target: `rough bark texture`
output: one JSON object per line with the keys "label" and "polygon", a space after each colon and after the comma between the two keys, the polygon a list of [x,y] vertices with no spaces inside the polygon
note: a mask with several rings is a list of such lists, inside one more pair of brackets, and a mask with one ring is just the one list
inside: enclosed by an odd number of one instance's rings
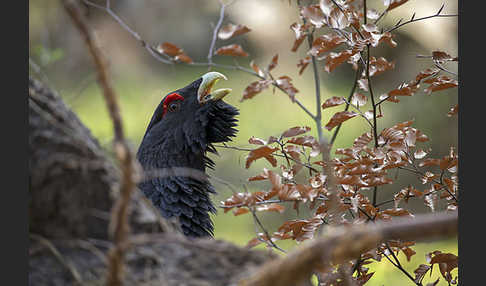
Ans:
{"label": "rough bark texture", "polygon": [[101,238],[107,238],[106,220],[99,216],[104,213],[108,214],[111,206],[113,190],[116,186],[118,180],[116,169],[103,152],[98,143],[91,135],[89,130],[84,126],[73,112],[68,109],[59,96],[44,87],[40,82],[29,79],[29,191],[30,196],[29,207],[29,231],[50,238],[82,238],[86,237]]}
{"label": "rough bark texture", "polygon": [[[31,77],[29,83],[29,216],[29,230],[31,234],[29,269],[29,285],[72,285],[80,281],[85,285],[101,285],[105,283],[106,261],[105,254],[111,245],[107,232],[110,213],[119,184],[119,171],[89,131],[63,102],[61,98]],[[217,240],[189,240],[176,234],[163,232],[156,215],[142,201],[141,193],[137,191],[132,203],[133,211],[131,221],[133,233],[138,235],[128,253],[125,285],[231,285],[242,275],[275,256],[267,252],[250,250]]]}

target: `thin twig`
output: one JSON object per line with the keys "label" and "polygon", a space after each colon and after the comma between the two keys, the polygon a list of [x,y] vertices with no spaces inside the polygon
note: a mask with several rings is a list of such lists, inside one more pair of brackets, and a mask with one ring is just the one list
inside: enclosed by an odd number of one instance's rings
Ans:
{"label": "thin twig", "polygon": [[[109,0],[106,1],[106,6],[102,6],[87,0],[83,0],[86,4],[96,8],[104,11],[112,17],[121,27],[132,35],[136,40],[140,42],[143,47],[155,58],[159,61],[166,64],[174,64],[170,59],[162,58],[160,53],[159,53],[150,45],[144,40],[141,37],[137,32],[133,30],[115,13],[111,9]],[[162,56],[166,56],[163,53]]]}
{"label": "thin twig", "polygon": [[220,9],[220,13],[218,21],[213,31],[213,35],[208,54],[207,59],[208,59],[208,63],[211,64],[213,63],[212,59],[214,51],[215,44],[217,39],[217,35],[218,33],[224,18],[225,7],[226,7],[224,3],[220,0],[220,4],[221,8]]}
{"label": "thin twig", "polygon": [[[348,102],[350,102],[358,84],[358,81],[360,77],[361,71],[361,67],[359,64],[358,67],[356,71],[353,86],[348,97]],[[342,123],[340,123],[336,128],[333,134],[329,144],[332,146],[333,145],[336,138],[342,125]],[[347,111],[349,108],[349,104],[346,104],[344,111]]]}
{"label": "thin twig", "polygon": [[[254,207],[248,207],[248,208],[252,214],[254,221],[260,228],[264,233],[267,239],[267,240],[262,241],[268,244],[272,247],[284,253],[286,253],[287,252],[275,244],[272,240],[270,235],[257,216],[255,211]],[[258,235],[258,233],[256,233],[258,239],[260,239]]]}
{"label": "thin twig", "polygon": [[389,29],[385,32],[391,32],[405,25],[415,22],[432,18],[437,17],[458,17],[458,14],[445,14],[443,15],[437,14],[433,15],[420,18],[414,19],[409,20],[409,21],[396,25],[392,28]]}
{"label": "thin twig", "polygon": [[76,282],[76,285],[83,285],[83,282],[80,274],[71,262],[67,260],[51,242],[45,238],[39,235],[35,234],[28,234],[31,238],[36,240],[44,246],[48,248],[54,256],[58,259],[60,263],[68,269],[70,273],[73,277]]}

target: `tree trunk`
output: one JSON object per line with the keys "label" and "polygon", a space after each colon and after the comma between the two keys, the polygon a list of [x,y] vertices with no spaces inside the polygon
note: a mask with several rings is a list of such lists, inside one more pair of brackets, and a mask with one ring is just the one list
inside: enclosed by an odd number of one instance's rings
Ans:
{"label": "tree trunk", "polygon": [[[104,285],[106,266],[105,253],[111,246],[107,230],[112,206],[116,197],[119,183],[119,172],[115,165],[90,132],[64,103],[61,98],[35,79],[29,78],[29,230],[31,238],[29,265],[29,285],[72,285],[76,283],[86,285]],[[230,285],[240,277],[275,256],[267,252],[250,250],[223,241],[202,239],[198,240],[189,240],[173,232],[172,228],[161,228],[160,216],[143,202],[143,196],[138,190],[133,200],[131,221],[133,234],[132,245],[127,254],[126,285]]]}

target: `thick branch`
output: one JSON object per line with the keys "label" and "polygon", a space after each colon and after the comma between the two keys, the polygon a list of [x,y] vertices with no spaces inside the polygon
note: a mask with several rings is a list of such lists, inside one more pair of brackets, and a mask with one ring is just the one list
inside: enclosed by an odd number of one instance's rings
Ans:
{"label": "thick branch", "polygon": [[[120,193],[112,212],[110,223],[109,230],[113,237],[115,247],[109,251],[109,267],[107,281],[107,285],[122,285],[123,275],[125,249],[121,245],[125,245],[130,233],[129,222],[129,207],[131,194],[135,188],[135,181],[133,177],[135,172],[132,154],[125,139],[121,117],[116,94],[112,86],[110,78],[102,52],[92,33],[92,32],[76,1],[64,0],[63,4],[66,11],[69,15],[83,38],[93,59],[97,72],[99,84],[103,91],[104,98],[111,118],[113,122],[114,132],[114,146],[115,152],[119,161],[122,173],[122,180],[120,188]],[[107,2],[107,9],[109,9],[109,2]]]}
{"label": "thick branch", "polygon": [[355,258],[360,254],[376,247],[381,243],[388,240],[397,239],[406,241],[411,240],[426,240],[449,237],[457,234],[457,211],[448,213],[435,213],[423,215],[417,215],[414,219],[408,218],[397,218],[390,222],[378,222],[374,224],[358,225],[351,227],[341,227],[329,228],[327,232],[329,235],[307,241],[295,250],[284,257],[267,263],[254,275],[247,279],[241,280],[239,285],[251,286],[280,285],[278,286],[294,285],[310,277],[315,267],[325,265],[330,262],[341,263]]}

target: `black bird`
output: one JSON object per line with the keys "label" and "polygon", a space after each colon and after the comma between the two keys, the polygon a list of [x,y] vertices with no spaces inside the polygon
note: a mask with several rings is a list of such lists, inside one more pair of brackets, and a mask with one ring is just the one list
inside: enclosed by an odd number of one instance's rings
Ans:
{"label": "black bird", "polygon": [[[137,185],[161,212],[162,216],[166,218],[176,217],[184,234],[191,237],[203,237],[212,236],[214,227],[209,214],[216,213],[216,209],[212,203],[209,194],[216,192],[205,174],[206,168],[214,168],[214,162],[208,157],[208,153],[218,153],[212,143],[226,142],[236,135],[236,131],[238,110],[221,99],[232,90],[227,88],[212,91],[213,84],[220,79],[227,79],[223,74],[216,72],[208,72],[187,86],[170,93],[163,98],[153,114],[137,153],[137,158],[145,171],[154,170],[166,175],[149,179],[142,182]],[[185,171],[194,175],[179,173]]]}

